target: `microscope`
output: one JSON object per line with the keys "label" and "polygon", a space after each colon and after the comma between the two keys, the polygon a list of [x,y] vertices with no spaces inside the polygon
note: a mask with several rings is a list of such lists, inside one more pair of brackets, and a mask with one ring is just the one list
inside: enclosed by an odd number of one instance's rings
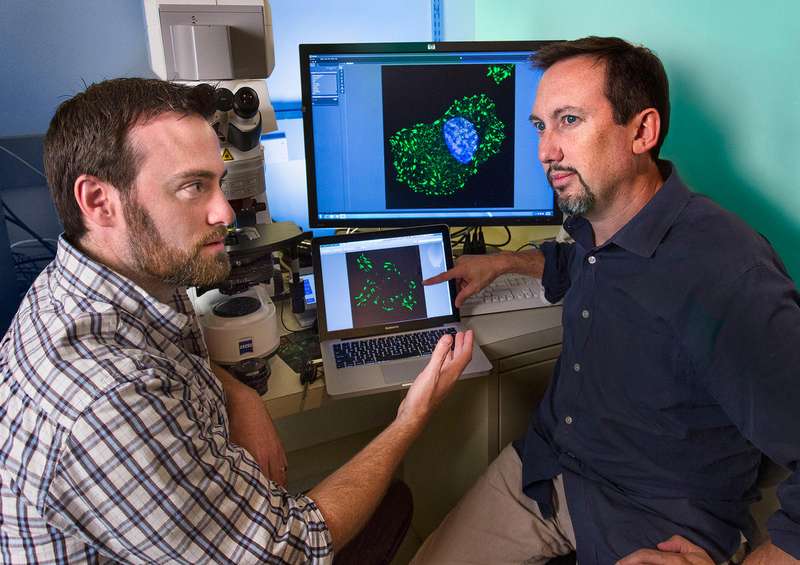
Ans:
{"label": "microscope", "polygon": [[144,5],[152,69],[161,79],[214,89],[216,111],[211,124],[217,134],[226,171],[221,188],[236,214],[235,224],[231,226],[224,245],[233,266],[229,277],[214,288],[191,288],[189,292],[212,360],[227,369],[241,381],[265,394],[270,370],[268,360],[280,343],[277,311],[271,295],[277,300],[293,296],[282,291],[282,276],[277,259],[278,253],[297,258],[297,244],[311,236],[291,222],[271,222],[265,185],[264,151],[259,139],[262,133],[277,130],[275,114],[270,102],[266,81],[274,67],[274,47],[269,0],[199,0],[178,4],[169,0],[145,0]]}

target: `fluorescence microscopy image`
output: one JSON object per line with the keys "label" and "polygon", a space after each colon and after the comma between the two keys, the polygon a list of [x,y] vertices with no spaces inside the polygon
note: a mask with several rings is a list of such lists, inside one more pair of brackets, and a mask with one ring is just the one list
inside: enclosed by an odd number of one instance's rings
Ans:
{"label": "fluorescence microscopy image", "polygon": [[414,66],[385,66],[382,70],[386,175],[386,208],[481,208],[513,206],[514,65],[466,65],[460,66],[418,65]]}
{"label": "fluorescence microscopy image", "polygon": [[505,124],[498,119],[495,112],[496,105],[486,94],[478,94],[457,100],[446,110],[442,117],[429,124],[416,124],[411,128],[403,128],[389,138],[398,183],[407,185],[412,191],[430,196],[445,196],[453,194],[463,189],[468,179],[476,174],[483,163],[498,153],[505,136]]}
{"label": "fluorescence microscopy image", "polygon": [[417,245],[391,249],[346,253],[351,311],[355,328],[425,318],[426,306],[422,283],[422,269]]}
{"label": "fluorescence microscopy image", "polygon": [[514,68],[513,64],[505,64],[503,65],[490,65],[487,70],[487,76],[494,80],[496,84],[500,84],[504,80],[511,77]]}

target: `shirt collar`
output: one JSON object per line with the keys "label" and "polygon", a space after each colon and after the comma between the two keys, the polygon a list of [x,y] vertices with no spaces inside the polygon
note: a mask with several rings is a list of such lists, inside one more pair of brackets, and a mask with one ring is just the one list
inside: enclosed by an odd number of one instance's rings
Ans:
{"label": "shirt collar", "polygon": [[[646,205],[606,243],[612,243],[642,257],[651,257],[678,216],[690,199],[691,193],[678,174],[676,167],[670,161],[662,161],[664,168],[669,171],[666,181]],[[586,241],[592,242],[594,236],[589,222],[581,216],[567,218],[564,224],[565,230],[577,241],[586,247]],[[589,244],[587,249],[595,246]]]}
{"label": "shirt collar", "polygon": [[160,301],[134,282],[91,258],[67,241],[62,234],[59,238],[55,266],[57,285],[64,294],[73,297],[84,297],[94,302],[111,304],[115,308],[124,310],[136,318],[152,326],[159,328],[175,339],[181,338],[192,329],[191,321],[193,316],[192,306],[184,288],[179,288],[173,293],[169,305]]}

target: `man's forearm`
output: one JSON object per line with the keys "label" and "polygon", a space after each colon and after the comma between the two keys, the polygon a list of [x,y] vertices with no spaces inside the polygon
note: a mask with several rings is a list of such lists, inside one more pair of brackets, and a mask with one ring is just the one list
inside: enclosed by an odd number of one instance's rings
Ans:
{"label": "man's forearm", "polygon": [[767,541],[761,545],[744,560],[744,565],[796,565],[800,562],[787,553],[771,543],[771,541]]}
{"label": "man's forearm", "polygon": [[501,261],[503,273],[516,273],[530,276],[541,279],[544,271],[544,256],[542,252],[538,250],[531,251],[509,252],[503,252],[497,255],[498,259]]}
{"label": "man's forearm", "polygon": [[335,550],[339,550],[362,529],[384,495],[395,471],[408,449],[422,429],[421,425],[396,420],[347,463],[311,490],[308,495],[318,506],[324,517],[332,538]]}
{"label": "man's forearm", "polygon": [[453,387],[471,358],[474,337],[471,331],[457,333],[454,338],[446,335],[439,340],[428,363],[413,382],[399,408],[396,419],[369,444],[348,462],[309,492],[309,497],[316,502],[327,524],[335,550],[341,549],[365,524],[374,511],[386,491],[393,474],[412,443],[421,432],[431,415]]}

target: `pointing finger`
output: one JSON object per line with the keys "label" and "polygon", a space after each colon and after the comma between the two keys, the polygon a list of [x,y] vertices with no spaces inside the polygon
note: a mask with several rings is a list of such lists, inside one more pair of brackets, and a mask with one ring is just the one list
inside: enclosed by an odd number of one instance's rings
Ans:
{"label": "pointing finger", "polygon": [[424,285],[431,285],[436,284],[450,280],[458,276],[451,269],[422,281]]}

